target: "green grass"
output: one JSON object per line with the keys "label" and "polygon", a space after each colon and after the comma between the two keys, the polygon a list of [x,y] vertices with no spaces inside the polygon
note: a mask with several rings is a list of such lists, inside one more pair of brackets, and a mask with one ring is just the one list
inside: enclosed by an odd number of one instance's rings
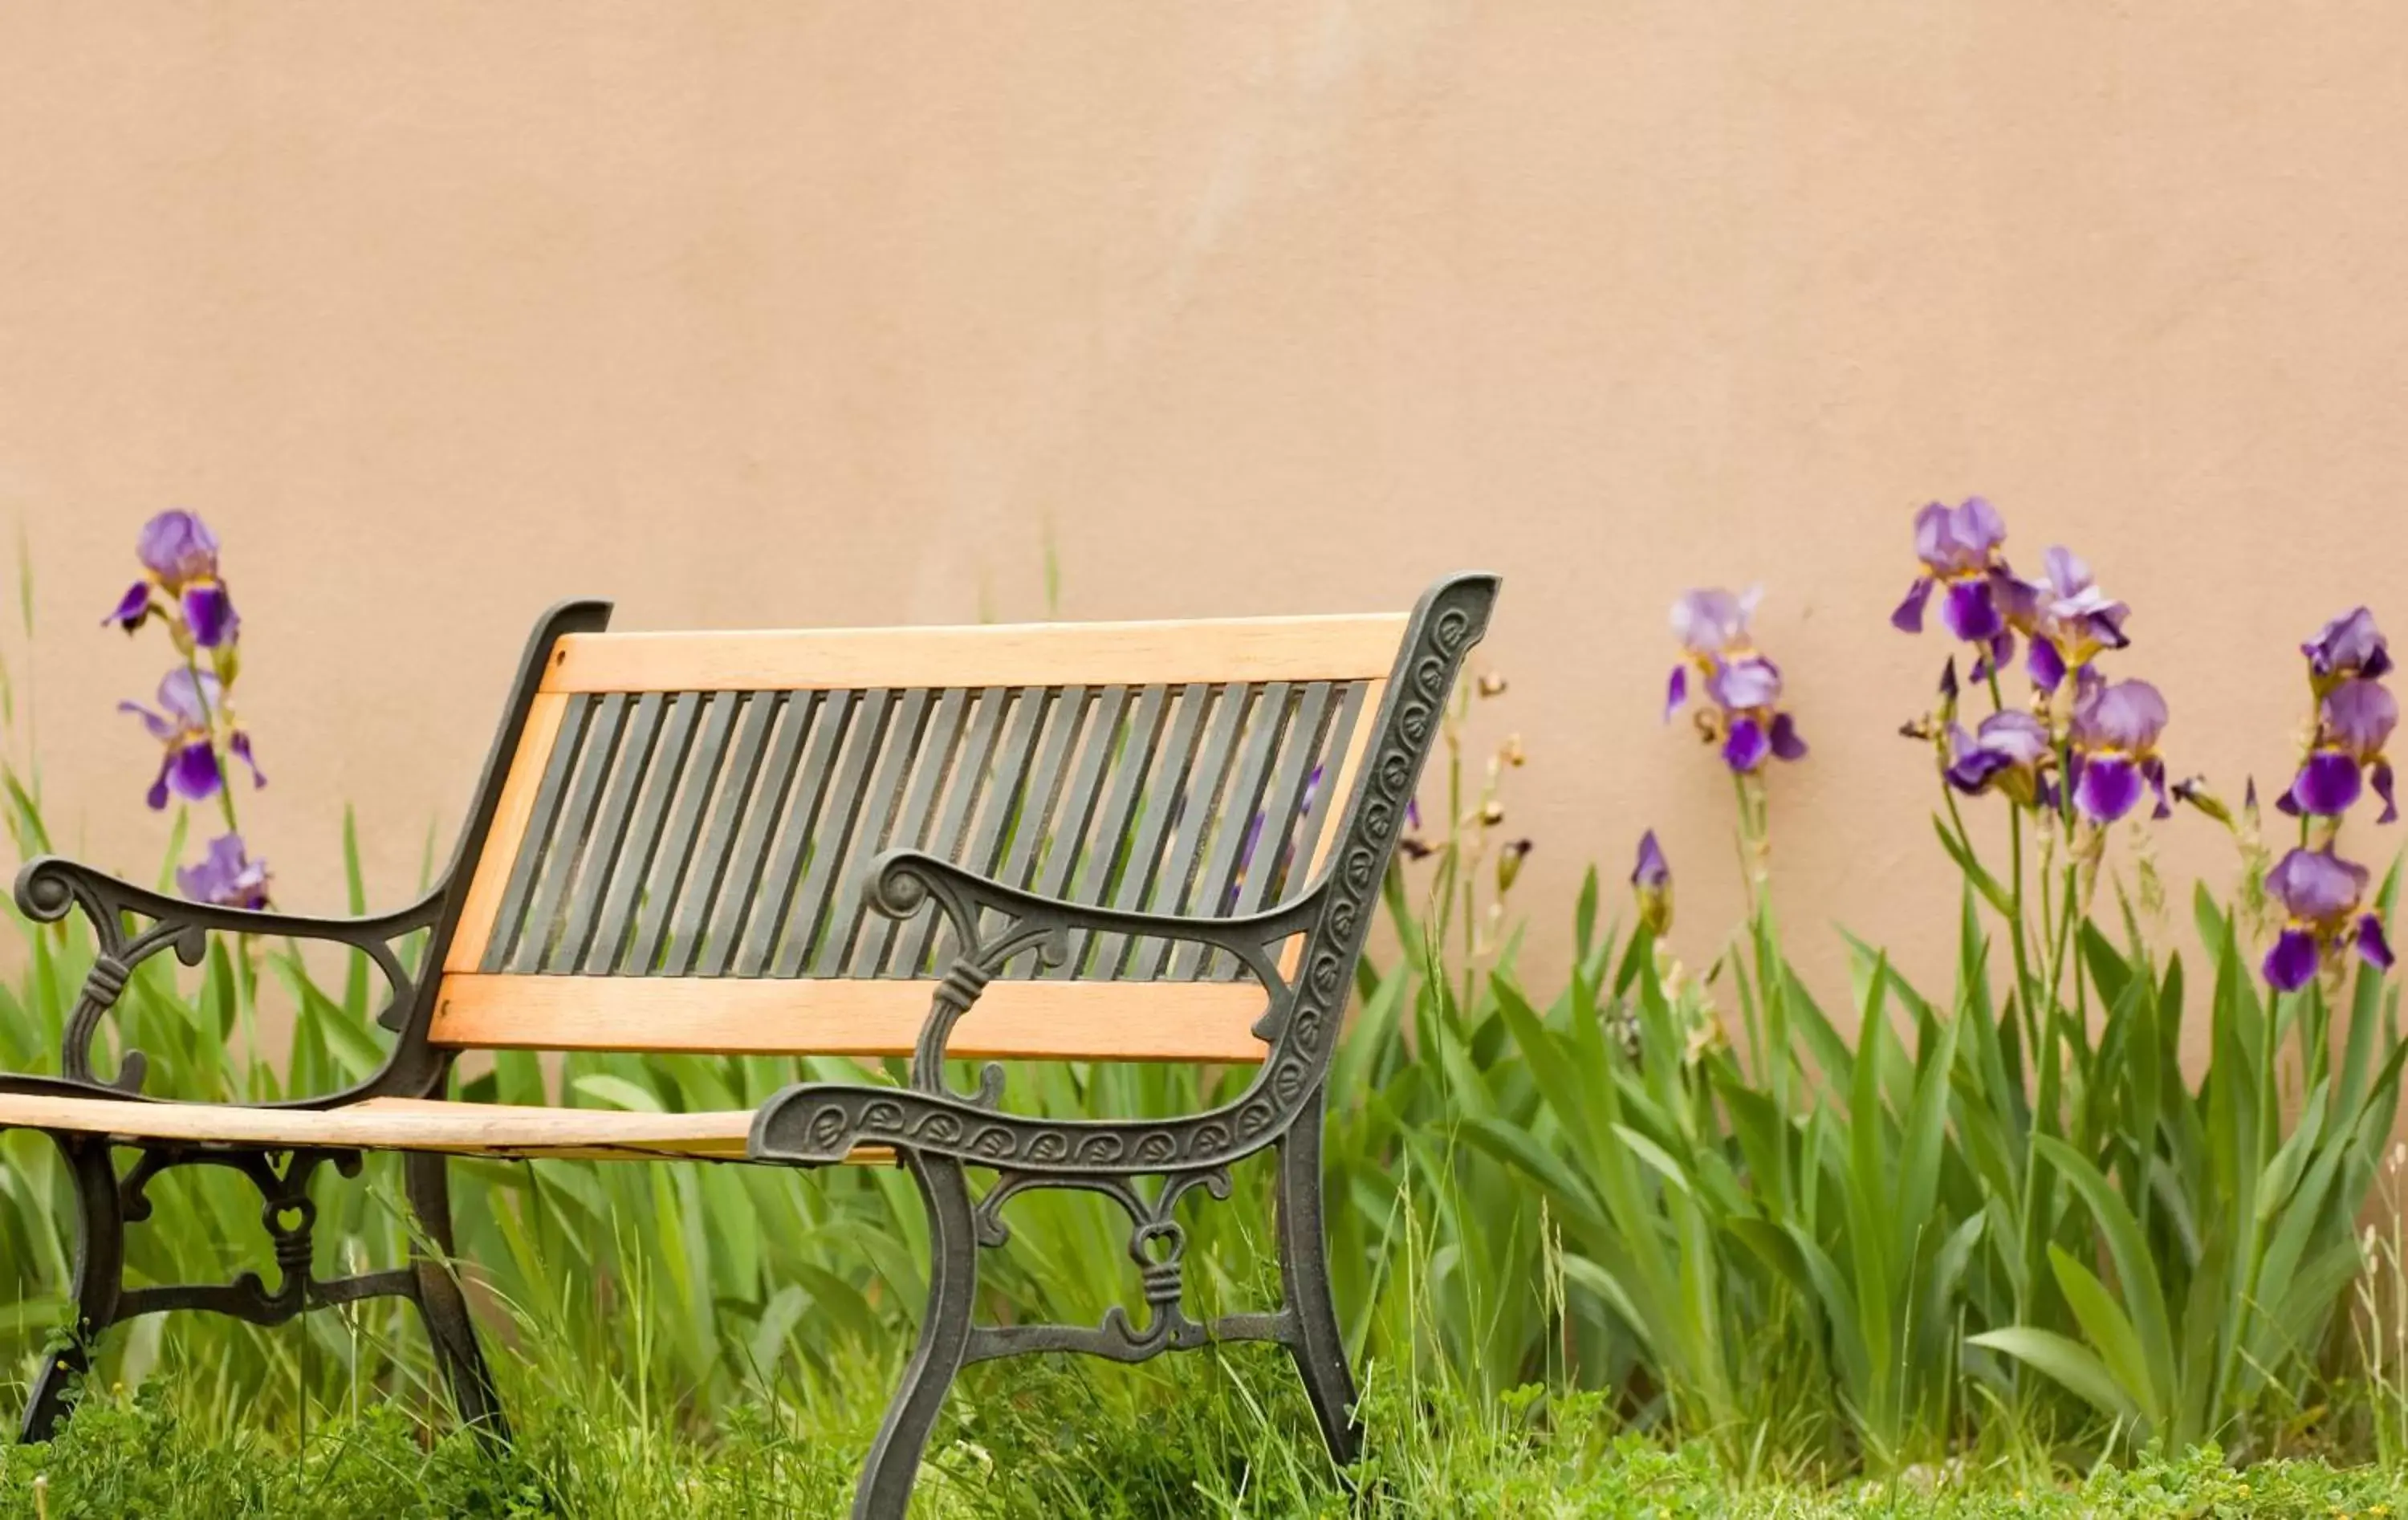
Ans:
{"label": "green grass", "polygon": [[[924,1470],[914,1513],[949,1520],[1168,1520],[1196,1516],[1953,1516],[2376,1515],[2408,1512],[2408,1479],[2396,1470],[2283,1459],[2234,1470],[2214,1449],[2072,1473],[2011,1452],[1830,1485],[1737,1478],[1702,1441],[1673,1449],[1626,1430],[1594,1396],[1546,1397],[1530,1388],[1477,1405],[1455,1390],[1406,1389],[1377,1376],[1367,1410],[1371,1447],[1351,1492],[1322,1458],[1283,1370],[1254,1349],[1187,1358],[1171,1373],[1097,1371],[1061,1363],[1004,1364],[971,1373]],[[613,1397],[547,1384],[537,1369],[513,1361],[504,1369],[521,1428],[515,1451],[494,1454],[462,1432],[436,1436],[408,1410],[392,1403],[261,1427],[200,1384],[167,1376],[133,1394],[94,1390],[55,1443],[0,1454],[0,1520],[111,1515],[181,1520],[337,1516],[817,1517],[842,1513],[882,1384],[865,1366],[852,1398],[807,1420],[787,1401],[745,1401],[699,1431],[681,1418],[644,1420]]]}

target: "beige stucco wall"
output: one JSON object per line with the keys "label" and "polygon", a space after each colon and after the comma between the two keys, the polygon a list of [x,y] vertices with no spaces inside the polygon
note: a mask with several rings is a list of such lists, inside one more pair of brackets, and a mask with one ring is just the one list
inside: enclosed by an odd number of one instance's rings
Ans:
{"label": "beige stucco wall", "polygon": [[[428,827],[455,822],[527,619],[561,594],[615,594],[627,626],[932,621],[1039,614],[1049,531],[1069,617],[1379,608],[1458,565],[1502,570],[1508,589],[1491,650],[1532,758],[1515,782],[1514,826],[1538,838],[1527,896],[1552,924],[1579,866],[1658,825],[1682,872],[1684,943],[1701,954],[1735,901],[1718,768],[1656,722],[1669,599],[1692,581],[1766,582],[1765,640],[1786,667],[1814,757],[1776,782],[1786,912],[1802,932],[1836,918],[1941,965],[1954,891],[1928,834],[1926,757],[1892,732],[1922,702],[1941,651],[1888,630],[1917,502],[1986,491],[2008,511],[2022,555],[2068,538],[2137,609],[2126,671],[2157,678],[2173,702],[2173,764],[2229,782],[2285,769],[2299,697],[2294,644],[2331,609],[2363,597],[2408,629],[2400,414],[2408,346],[2408,12],[2387,4],[1393,4],[1369,5],[18,5],[0,9],[0,513],[22,522],[37,579],[37,636],[0,638],[37,725],[49,806],[100,857],[148,871],[165,831],[138,804],[153,756],[112,702],[155,682],[163,648],[98,630],[145,515],[181,504],[217,525],[248,625],[242,703],[274,784],[244,804],[290,907],[333,904],[340,804],[357,801],[380,896],[408,888]],[[2186,818],[2162,839],[2169,870],[2223,869],[2214,831]]]}

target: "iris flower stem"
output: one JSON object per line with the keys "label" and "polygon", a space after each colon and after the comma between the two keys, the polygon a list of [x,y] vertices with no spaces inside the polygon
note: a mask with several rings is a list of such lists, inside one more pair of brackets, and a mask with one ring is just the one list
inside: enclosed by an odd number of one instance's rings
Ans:
{"label": "iris flower stem", "polygon": [[192,678],[195,699],[201,708],[219,780],[218,794],[229,834],[239,835],[240,829],[233,796],[233,780],[230,765],[230,756],[221,751],[217,738],[218,721],[202,681],[196,655],[189,649],[185,653],[186,667]]}
{"label": "iris flower stem", "polygon": [[2058,809],[2061,824],[2070,839],[2074,827],[2075,818],[2071,765],[2071,743],[2070,735],[2059,743],[2057,772],[2059,782]]}
{"label": "iris flower stem", "polygon": [[[2061,1139],[2065,1129],[2059,1112],[2062,1086],[2062,1010],[2057,996],[2066,951],[2077,915],[2077,863],[2067,864],[2061,902],[2057,905],[2049,938],[2050,968],[2044,993],[2047,1005],[2041,1041],[2033,1052],[2035,1107],[2028,1142],[2022,1217],[2028,1300],[2038,1294],[2045,1261],[2046,1227],[2042,1196],[2049,1169],[2040,1162],[2032,1137],[2044,1134]],[[2030,1324],[2032,1304],[2028,1301],[2018,1306],[2019,1317]]]}
{"label": "iris flower stem", "polygon": [[1731,776],[1738,812],[1742,873],[1746,882],[1757,951],[1758,997],[1766,1025],[1762,1048],[1756,1055],[1779,1113],[1785,1125],[1789,1111],[1788,1064],[1790,1057],[1785,1005],[1784,968],[1778,962],[1777,930],[1773,920],[1767,876],[1757,868],[1762,854],[1765,825],[1744,775],[1735,772]]}
{"label": "iris flower stem", "polygon": [[2028,947],[2025,896],[2026,890],[2025,853],[2021,806],[2011,804],[2009,817],[2011,869],[2010,906],[2010,933],[2016,975],[2017,997],[2028,1030],[2034,1016],[2034,985]]}
{"label": "iris flower stem", "polygon": [[[2025,908],[2025,873],[2023,842],[2022,808],[2016,805],[2010,810],[2010,843],[2012,883],[2010,897],[2012,945],[2015,962],[2018,997],[2026,1025],[2028,1047],[2031,1042],[2036,1016]],[[1993,700],[1993,714],[2006,710],[1997,661],[1992,660],[1986,674],[1986,683]]]}

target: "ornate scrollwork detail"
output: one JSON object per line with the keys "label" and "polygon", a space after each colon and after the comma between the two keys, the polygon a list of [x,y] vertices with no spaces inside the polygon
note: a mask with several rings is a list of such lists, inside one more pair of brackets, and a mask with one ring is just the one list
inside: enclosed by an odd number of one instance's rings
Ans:
{"label": "ornate scrollwork detail", "polygon": [[[47,855],[28,862],[16,876],[15,897],[21,911],[36,922],[53,923],[80,908],[96,939],[96,953],[64,1028],[60,1068],[68,1083],[121,1094],[140,1092],[148,1063],[139,1051],[124,1051],[115,1075],[103,1079],[93,1068],[93,1047],[102,1020],[116,1007],[136,970],[152,956],[168,950],[188,968],[202,963],[210,931],[287,936],[337,941],[358,950],[378,966],[391,995],[379,1023],[397,1031],[418,997],[418,982],[402,964],[395,943],[434,924],[443,902],[439,893],[394,914],[361,919],[319,919],[221,907],[171,897],[129,884],[71,861]],[[148,923],[129,929],[128,919]]]}
{"label": "ornate scrollwork detail", "polygon": [[280,1277],[272,1291],[259,1273],[247,1271],[225,1283],[150,1285],[124,1292],[116,1318],[120,1319],[175,1309],[204,1308],[265,1326],[280,1325],[317,1304],[376,1295],[411,1293],[407,1272],[390,1272],[325,1281],[311,1276],[317,1207],[308,1195],[309,1179],[319,1167],[330,1164],[344,1177],[357,1177],[363,1165],[358,1151],[301,1149],[287,1153],[280,1166],[270,1152],[150,1146],[119,1183],[121,1217],[127,1222],[146,1221],[153,1212],[148,1186],[161,1173],[180,1166],[211,1165],[236,1171],[252,1183],[262,1197],[260,1216]]}
{"label": "ornate scrollwork detail", "polygon": [[1210,1328],[1187,1316],[1182,1306],[1185,1232],[1174,1216],[1182,1198],[1199,1186],[1218,1201],[1230,1196],[1228,1170],[1224,1166],[1168,1175],[1150,1198],[1128,1178],[1068,1178],[1031,1172],[1005,1172],[978,1203],[971,1217],[978,1244],[996,1249],[1009,1243],[1011,1230],[999,1215],[1004,1205],[1022,1192],[1047,1187],[1088,1191],[1112,1199],[1131,1222],[1127,1254],[1138,1269],[1141,1296],[1149,1310],[1145,1327],[1139,1329],[1122,1306],[1112,1305],[1097,1326],[1014,1326],[1006,1338],[1018,1349],[1030,1339],[1049,1339],[1125,1361],[1142,1360],[1162,1350],[1192,1348],[1206,1340]]}

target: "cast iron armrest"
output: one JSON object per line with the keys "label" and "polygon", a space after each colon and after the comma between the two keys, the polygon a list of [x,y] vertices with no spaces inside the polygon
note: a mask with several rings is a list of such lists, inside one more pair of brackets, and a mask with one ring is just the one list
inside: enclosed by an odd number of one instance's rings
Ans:
{"label": "cast iron armrest", "polygon": [[1279,967],[1278,946],[1312,927],[1322,910],[1326,881],[1269,911],[1232,918],[1161,915],[1073,903],[1006,885],[917,850],[882,854],[872,866],[868,900],[881,913],[904,920],[934,905],[953,929],[955,953],[937,985],[904,1088],[826,1083],[799,1083],[771,1097],[756,1113],[748,1146],[752,1158],[804,1164],[839,1163],[857,1144],[893,1144],[1016,1170],[1145,1173],[1187,1164],[1220,1165],[1273,1142],[1300,1106],[1301,1093],[1268,1094],[1260,1078],[1235,1104],[1170,1121],[1042,1120],[998,1112],[1003,1069],[990,1062],[975,1094],[955,1093],[943,1083],[943,1066],[953,1027],[1007,963],[1031,953],[1046,967],[1065,964],[1072,931],[1182,941],[1228,953],[1267,991],[1268,1008],[1253,1032],[1268,1042],[1280,1040],[1295,992]]}
{"label": "cast iron armrest", "polygon": [[[121,1097],[138,1094],[148,1063],[140,1052],[126,1051],[115,1078],[104,1080],[93,1071],[90,1050],[100,1020],[117,1002],[136,967],[169,947],[186,967],[202,962],[210,932],[268,935],[344,943],[368,956],[387,982],[392,996],[377,1022],[398,1031],[417,998],[417,981],[402,963],[394,943],[437,923],[445,898],[442,885],[417,902],[385,915],[331,918],[236,909],[174,897],[127,882],[72,860],[48,854],[24,863],[15,879],[14,898],[20,911],[36,922],[56,923],[79,907],[93,927],[98,951],[64,1027],[61,1065],[64,1083]],[[127,915],[150,922],[129,928]]]}

